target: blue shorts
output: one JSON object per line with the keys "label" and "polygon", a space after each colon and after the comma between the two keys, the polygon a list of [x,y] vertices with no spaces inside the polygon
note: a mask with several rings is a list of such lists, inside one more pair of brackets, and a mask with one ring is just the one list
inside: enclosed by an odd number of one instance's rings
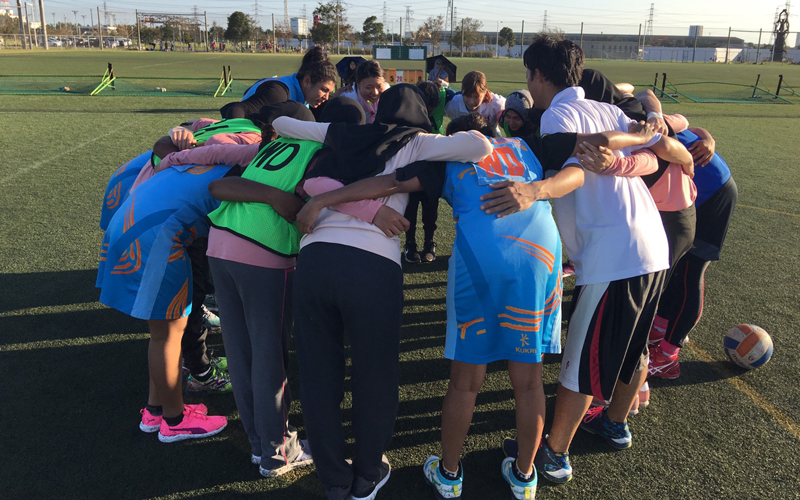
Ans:
{"label": "blue shorts", "polygon": [[106,231],[110,221],[119,208],[129,195],[131,187],[142,169],[151,158],[152,150],[144,153],[129,161],[124,164],[111,176],[104,195],[99,225],[102,230]]}
{"label": "blue shorts", "polygon": [[189,166],[167,169],[138,186],[121,205],[109,224],[102,245],[96,286],[101,288],[100,302],[136,318],[148,320],[174,320],[188,315],[191,310],[192,282],[191,264],[185,250],[193,241],[208,234],[207,215],[221,204],[209,194],[208,186],[211,182],[224,176],[232,168],[227,166]]}

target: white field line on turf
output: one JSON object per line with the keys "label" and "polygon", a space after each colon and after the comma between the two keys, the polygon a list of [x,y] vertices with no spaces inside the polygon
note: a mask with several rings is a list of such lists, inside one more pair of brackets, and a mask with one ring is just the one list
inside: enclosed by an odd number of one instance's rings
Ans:
{"label": "white field line on turf", "polygon": [[97,136],[67,150],[59,152],[58,154],[51,157],[28,165],[0,179],[0,186],[4,185],[8,182],[22,175],[38,169],[44,166],[51,164],[63,156],[67,154],[71,153],[108,136],[120,132],[116,129],[108,132],[102,135]]}
{"label": "white field line on turf", "polygon": [[[147,65],[143,65],[130,68],[133,69],[138,69],[151,67],[155,67],[165,65],[170,65],[181,64],[191,62],[197,62],[193,59],[188,59],[184,61],[170,62],[153,64]],[[207,59],[213,59],[221,57],[221,55],[214,56],[208,56]]]}

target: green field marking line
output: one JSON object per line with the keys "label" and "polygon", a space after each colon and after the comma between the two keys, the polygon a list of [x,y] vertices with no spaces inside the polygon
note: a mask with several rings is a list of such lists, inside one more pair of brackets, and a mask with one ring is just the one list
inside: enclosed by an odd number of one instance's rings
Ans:
{"label": "green field marking line", "polygon": [[[730,377],[723,379],[729,383],[736,389],[747,397],[760,408],[770,415],[774,419],[794,437],[800,442],[800,425],[789,416],[778,409],[755,389],[748,383],[737,377]],[[707,352],[692,342],[687,347],[690,351],[703,361],[710,364],[718,361]],[[727,375],[714,367],[713,369],[724,376]]]}
{"label": "green field marking line", "polygon": [[68,347],[83,347],[91,345],[98,345],[121,342],[149,339],[149,333],[140,333],[138,334],[111,334],[92,337],[81,337],[64,339],[40,341],[21,343],[0,345],[0,352],[28,351],[33,350],[48,349]]}
{"label": "green field marking line", "polygon": [[82,149],[88,145],[113,134],[119,133],[119,129],[114,129],[104,134],[96,136],[84,142],[65,151],[59,152],[58,154],[44,160],[39,161],[21,168],[14,172],[0,179],[0,186],[4,185],[19,176],[41,168],[43,166],[51,164],[63,156]]}
{"label": "green field marking line", "polygon": [[763,211],[793,217],[800,218],[800,214],[790,213],[791,212],[786,212],[760,207],[745,204],[737,203],[736,206],[746,208]]}

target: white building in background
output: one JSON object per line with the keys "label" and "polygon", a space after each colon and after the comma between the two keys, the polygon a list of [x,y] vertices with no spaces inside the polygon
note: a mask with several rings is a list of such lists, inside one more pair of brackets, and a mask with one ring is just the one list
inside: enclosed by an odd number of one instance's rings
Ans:
{"label": "white building in background", "polygon": [[703,36],[703,26],[699,25],[693,25],[689,27],[689,37],[693,37],[698,36],[698,37]]}
{"label": "white building in background", "polygon": [[309,33],[308,20],[304,18],[291,18],[290,20],[292,33],[297,36],[307,36]]}

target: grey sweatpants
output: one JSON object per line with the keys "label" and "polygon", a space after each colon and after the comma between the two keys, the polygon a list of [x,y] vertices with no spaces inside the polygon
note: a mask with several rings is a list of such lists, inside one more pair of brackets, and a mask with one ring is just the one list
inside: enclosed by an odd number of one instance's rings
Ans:
{"label": "grey sweatpants", "polygon": [[293,269],[272,269],[253,266],[211,257],[209,261],[214,280],[222,327],[222,332],[234,396],[244,428],[249,438],[252,454],[261,458],[263,467],[271,469],[285,465],[298,457],[302,450],[295,429],[288,424],[288,415],[292,399],[287,382],[288,356],[288,345],[292,324],[292,287]]}

